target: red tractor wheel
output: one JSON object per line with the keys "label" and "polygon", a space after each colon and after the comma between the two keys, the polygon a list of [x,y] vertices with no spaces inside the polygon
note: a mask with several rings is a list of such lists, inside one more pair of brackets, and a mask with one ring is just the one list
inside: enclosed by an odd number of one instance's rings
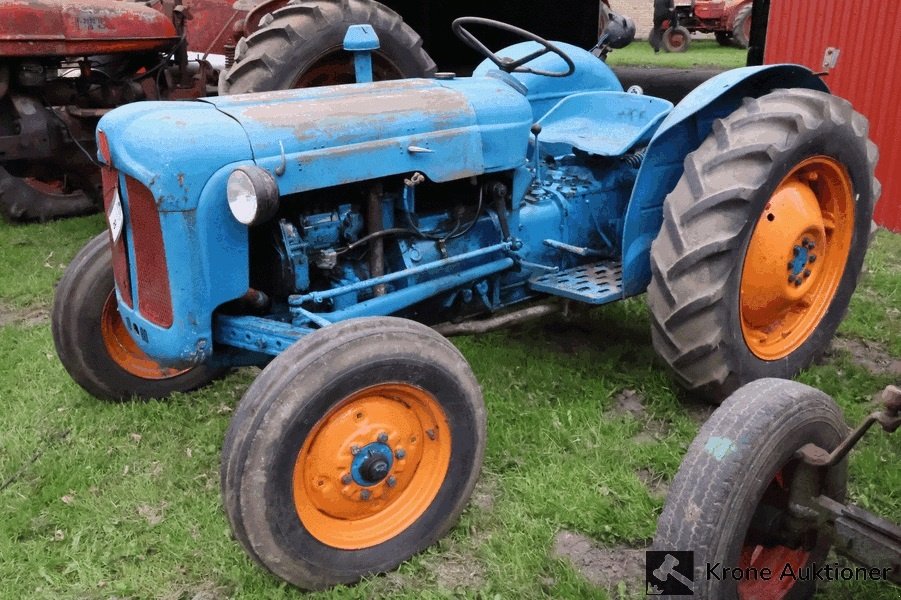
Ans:
{"label": "red tractor wheel", "polygon": [[219,95],[352,83],[356,80],[352,56],[343,49],[343,40],[349,26],[362,23],[370,23],[379,37],[380,49],[372,53],[374,80],[383,80],[430,76],[436,71],[435,63],[422,48],[422,39],[397,13],[380,3],[369,0],[303,0],[293,2],[263,18],[260,29],[238,42],[234,65],[220,75]]}
{"label": "red tractor wheel", "polygon": [[733,38],[736,44],[743,48],[747,48],[749,44],[752,20],[751,18],[752,8],[752,4],[749,3],[738,10],[733,23]]}
{"label": "red tractor wheel", "polygon": [[691,40],[690,33],[685,27],[679,26],[668,28],[663,34],[662,39],[662,47],[668,52],[684,52],[689,48]]}

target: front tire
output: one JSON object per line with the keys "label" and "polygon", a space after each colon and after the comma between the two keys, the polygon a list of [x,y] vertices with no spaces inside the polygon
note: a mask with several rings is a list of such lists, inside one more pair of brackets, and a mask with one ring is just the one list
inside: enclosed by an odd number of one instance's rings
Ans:
{"label": "front tire", "polygon": [[689,30],[681,25],[675,27],[671,27],[664,32],[661,41],[663,47],[666,52],[675,53],[679,53],[687,51],[690,45],[691,39]]}
{"label": "front tire", "polygon": [[265,17],[257,31],[238,42],[234,65],[220,76],[219,95],[354,83],[355,77],[352,54],[343,50],[344,37],[350,25],[371,24],[379,38],[380,48],[372,53],[374,80],[426,77],[433,75],[436,69],[435,63],[422,48],[422,39],[397,13],[380,3],[370,0],[299,0],[291,3]]}
{"label": "front tire", "polygon": [[699,148],[685,159],[685,173],[664,203],[664,224],[651,249],[652,280],[648,289],[653,344],[684,386],[716,402],[747,382],[764,377],[790,378],[810,364],[828,345],[846,311],[860,273],[867,246],[871,217],[880,186],[873,175],[878,154],[875,145],[867,139],[868,122],[844,100],[816,90],[778,90],[758,99],[749,99],[728,117],[714,123],[713,130]]}
{"label": "front tire", "polygon": [[279,577],[303,589],[318,589],[341,583],[352,583],[367,575],[388,571],[437,540],[454,524],[467,503],[477,479],[485,450],[486,414],[480,389],[465,359],[446,339],[421,324],[397,318],[365,318],[346,321],[315,332],[290,347],[269,365],[246,392],[229,427],[222,452],[221,473],[223,501],[234,535],[252,558]]}
{"label": "front tire", "polygon": [[159,365],[139,349],[128,333],[118,311],[115,294],[112,261],[109,245],[109,234],[105,232],[90,240],[76,255],[68,266],[56,289],[51,316],[51,327],[56,351],[66,371],[83,388],[97,398],[114,401],[121,401],[136,397],[142,399],[161,398],[176,392],[189,391],[205,385],[221,375],[225,370],[201,366],[180,370],[167,369]]}
{"label": "front tire", "polygon": [[[820,533],[813,522],[803,533],[804,545],[787,544],[776,536],[786,529],[776,523],[787,514],[788,491],[802,467],[794,453],[809,442],[831,452],[848,432],[839,408],[826,394],[805,385],[785,380],[763,379],[740,388],[713,413],[691,445],[675,477],[657,527],[653,549],[694,551],[695,598],[714,600],[786,599],[807,598],[814,592],[814,577],[804,582],[780,576],[788,563],[796,574],[806,565],[824,561],[830,545],[829,537]],[[810,497],[821,494],[841,503],[846,498],[847,462],[822,470]],[[708,577],[706,564],[731,568],[769,568],[773,576],[769,581]]]}

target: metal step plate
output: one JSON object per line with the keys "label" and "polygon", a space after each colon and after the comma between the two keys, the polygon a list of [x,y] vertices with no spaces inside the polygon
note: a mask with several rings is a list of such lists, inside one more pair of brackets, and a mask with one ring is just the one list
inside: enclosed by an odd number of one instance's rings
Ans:
{"label": "metal step plate", "polygon": [[601,304],[621,299],[623,291],[622,280],[622,264],[618,261],[602,261],[581,266],[561,272],[537,275],[528,280],[530,288],[536,291],[558,296],[590,304]]}

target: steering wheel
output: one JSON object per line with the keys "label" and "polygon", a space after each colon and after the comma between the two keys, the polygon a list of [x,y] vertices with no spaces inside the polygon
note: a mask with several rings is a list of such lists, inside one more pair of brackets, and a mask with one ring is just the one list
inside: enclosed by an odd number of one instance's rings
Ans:
{"label": "steering wheel", "polygon": [[[575,65],[572,59],[558,47],[549,41],[523,29],[499,21],[477,17],[461,17],[453,21],[452,29],[455,35],[464,43],[489,59],[501,70],[507,72],[528,73],[551,77],[563,77],[571,75],[575,70]],[[540,44],[541,48],[519,59],[499,56],[488,48],[469,31],[464,27],[475,25],[497,29]],[[525,67],[524,65],[548,53],[553,53],[562,58],[568,67],[566,71],[550,71]]]}

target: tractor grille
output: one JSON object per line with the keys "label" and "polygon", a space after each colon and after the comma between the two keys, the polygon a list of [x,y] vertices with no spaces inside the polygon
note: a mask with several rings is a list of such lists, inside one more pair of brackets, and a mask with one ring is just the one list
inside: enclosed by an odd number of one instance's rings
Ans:
{"label": "tractor grille", "polygon": [[128,203],[130,229],[133,243],[139,311],[145,318],[162,327],[170,327],[173,322],[173,315],[168,273],[159,214],[151,191],[132,177],[124,176]]}
{"label": "tractor grille", "polygon": [[[129,308],[133,308],[127,249],[127,233],[124,229],[118,240],[111,246],[114,281],[123,301]],[[104,206],[108,215],[112,201],[117,189],[119,175],[117,170],[108,166],[102,166],[102,173]]]}

